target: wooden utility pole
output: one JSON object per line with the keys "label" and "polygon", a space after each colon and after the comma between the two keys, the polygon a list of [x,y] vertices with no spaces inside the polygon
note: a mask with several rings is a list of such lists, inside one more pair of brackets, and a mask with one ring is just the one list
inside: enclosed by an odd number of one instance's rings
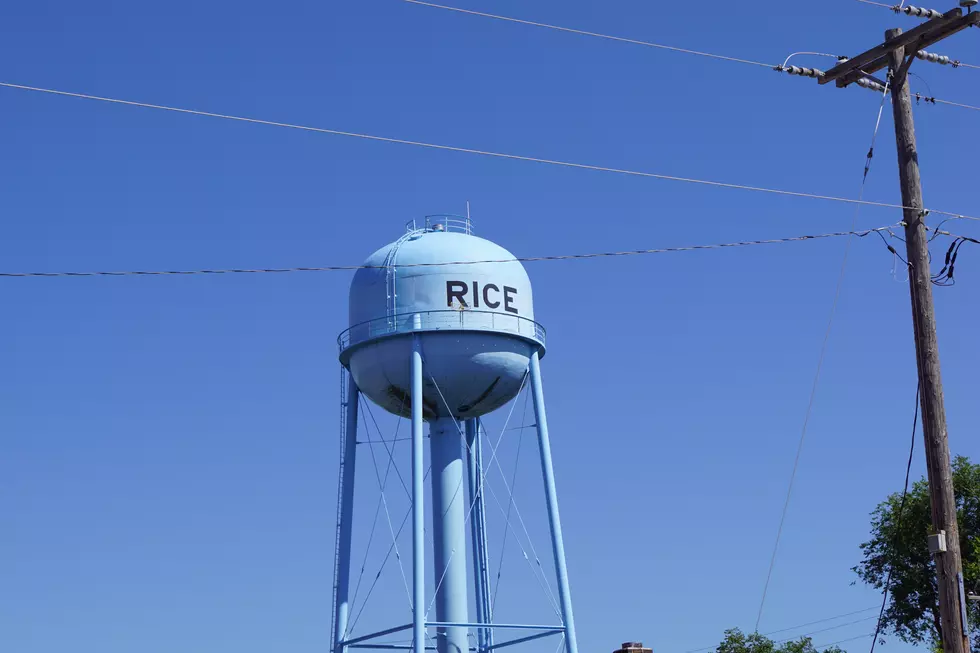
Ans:
{"label": "wooden utility pole", "polygon": [[[931,507],[933,532],[942,535],[933,538],[941,622],[943,653],[966,653],[971,649],[965,622],[966,606],[962,586],[962,565],[948,441],[929,260],[928,241],[912,112],[912,103],[907,78],[908,63],[903,48],[897,48],[890,53],[889,72],[901,188],[905,227],[906,245],[921,406]],[[886,40],[901,35],[902,29],[886,31]]]}
{"label": "wooden utility pole", "polygon": [[[818,78],[820,85],[835,80],[838,87],[844,87],[861,79],[872,79],[884,90],[884,84],[871,75],[887,66],[889,75],[887,83],[891,93],[895,128],[904,219],[914,333],[933,528],[929,544],[936,564],[943,653],[970,653],[970,644],[967,626],[967,605],[963,585],[962,564],[941,376],[929,259],[928,239],[913,121],[911,96],[907,81],[908,70],[920,51],[970,26],[980,25],[980,14],[954,9],[907,32],[897,29],[887,31],[882,44],[840,64]],[[975,3],[960,1],[969,8]]]}

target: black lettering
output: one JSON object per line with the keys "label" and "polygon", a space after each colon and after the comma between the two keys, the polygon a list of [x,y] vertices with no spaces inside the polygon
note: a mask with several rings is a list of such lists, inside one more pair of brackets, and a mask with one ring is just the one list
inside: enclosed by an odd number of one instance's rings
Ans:
{"label": "black lettering", "polygon": [[474,308],[479,308],[480,305],[479,300],[480,299],[479,292],[478,282],[474,281],[472,285],[473,291],[474,304]]}
{"label": "black lettering", "polygon": [[485,285],[483,289],[483,299],[484,303],[487,307],[491,309],[495,309],[500,306],[500,302],[490,300],[489,296],[489,292],[492,288],[492,290],[499,293],[500,291],[499,287],[494,284],[490,283]]}
{"label": "black lettering", "polygon": [[453,300],[457,299],[463,307],[467,307],[465,296],[468,291],[468,286],[466,282],[456,281],[447,281],[447,302],[449,307],[453,307]]}
{"label": "black lettering", "polygon": [[512,313],[517,314],[519,313],[518,309],[512,307],[511,304],[513,300],[513,295],[517,295],[517,289],[515,288],[505,286],[503,290],[504,292],[504,307],[505,311]]}

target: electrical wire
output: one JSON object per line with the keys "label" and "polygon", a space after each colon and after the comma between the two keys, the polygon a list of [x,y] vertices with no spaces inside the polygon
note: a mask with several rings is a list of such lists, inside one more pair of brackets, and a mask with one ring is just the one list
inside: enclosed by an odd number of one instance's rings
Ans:
{"label": "electrical wire", "polygon": [[[509,259],[399,264],[399,268],[432,267],[523,262],[594,259],[722,249],[771,244],[778,244],[849,236],[864,237],[870,234],[890,230],[889,226],[859,231],[846,231],[761,240],[639,250],[544,256],[518,257]],[[216,274],[245,274],[341,271],[352,271],[364,269],[384,269],[384,266],[370,265],[336,265],[334,266],[244,269],[155,270],[56,272],[0,272],[0,277],[85,277],[108,276],[182,276]]]}
{"label": "electrical wire", "polygon": [[[901,260],[904,265],[908,266],[908,263],[888,241],[884,237],[880,232],[877,233],[882,240],[889,252],[898,259]],[[894,238],[905,241],[899,237],[895,234],[888,230],[889,235]]]}
{"label": "electrical wire", "polygon": [[[801,55],[809,55],[826,56],[839,59],[838,55],[833,55],[817,52],[802,52],[791,55],[781,67],[757,61],[705,52],[590,31],[582,30],[495,14],[417,0],[401,0],[407,3],[465,14],[580,35],[627,43],[710,58],[720,60],[746,64],[780,70],[786,67],[787,63],[792,56]],[[861,2],[887,8],[898,13],[904,4],[904,0],[901,5],[892,5],[866,0],[857,0]],[[980,69],[980,66],[965,63],[958,61],[950,61],[953,68],[962,68]]]}
{"label": "electrical wire", "polygon": [[408,3],[433,8],[520,24],[609,40],[627,43],[726,61],[764,67],[772,69],[775,65],[741,58],[732,57],[661,44],[571,28],[482,12],[416,0],[402,0]]}
{"label": "electrical wire", "polygon": [[[980,244],[980,240],[969,237],[961,236],[953,236],[954,239],[947,251],[943,268],[931,277],[931,283],[938,286],[950,286],[955,285],[954,270],[957,257],[960,249],[964,243]],[[936,231],[937,235],[941,233],[944,235],[953,235],[946,232],[942,232]]]}
{"label": "electrical wire", "polygon": [[980,106],[976,106],[960,103],[953,102],[932,97],[933,98],[927,98],[928,101],[934,104],[942,104],[976,111],[980,111]]}
{"label": "electrical wire", "polygon": [[[870,606],[870,607],[804,623],[767,632],[762,635],[767,637],[771,635],[781,633],[827,622],[879,609],[878,606]],[[702,653],[715,650],[717,646],[710,646],[686,651],[683,653]],[[824,632],[824,630],[819,630],[797,636],[798,637],[805,636],[819,632]],[[868,619],[862,619],[855,622],[849,622],[840,626],[849,625],[867,620]],[[790,640],[780,640],[784,642]]]}
{"label": "electrical wire", "polygon": [[[813,380],[785,499],[780,518],[755,625],[754,632],[758,632],[761,621],[787,515],[809,423],[812,413],[824,361],[845,277],[850,250],[851,238],[847,239],[826,328],[819,352],[817,365]],[[871,139],[871,144],[866,157],[858,199],[863,198],[874,154],[874,149],[881,122],[883,111],[889,92],[889,82],[882,89],[880,105]],[[857,222],[861,206],[857,205],[852,221],[852,231]]]}
{"label": "electrical wire", "polygon": [[[926,87],[926,91],[932,96],[931,86],[926,79],[916,73],[912,71],[907,71],[907,75],[914,77]],[[922,96],[918,93],[914,93],[915,96],[918,103]]]}
{"label": "electrical wire", "polygon": [[781,644],[792,641],[797,641],[803,637],[809,637],[812,635],[827,632],[877,619],[878,617],[874,615],[872,616],[850,621],[809,632],[803,635],[798,635],[774,641],[773,644]]}
{"label": "electrical wire", "polygon": [[[851,616],[877,609],[877,606],[870,606],[870,607],[850,612],[840,614],[835,616],[817,620],[794,626],[771,631],[763,634],[767,636],[788,631],[819,624],[849,616]],[[821,631],[813,631],[816,632],[823,632]]]}
{"label": "electrical wire", "polygon": [[[911,468],[914,456],[916,433],[918,421],[920,401],[921,383],[917,383],[911,441],[903,491],[896,523],[895,535],[892,544],[893,552],[897,547],[900,539],[901,523],[907,499]],[[877,623],[870,651],[873,653],[883,625],[883,618],[890,590],[892,577],[892,567],[889,565],[889,572],[887,576]],[[910,287],[914,288],[914,283]]]}
{"label": "electrical wire", "polygon": [[[119,99],[4,82],[0,82],[0,87],[23,90],[104,102],[242,122],[357,138],[379,142],[407,145],[445,151],[465,153],[510,160],[516,160],[570,168],[606,172],[631,176],[689,183],[713,187],[743,190],[787,196],[896,209],[920,209],[903,205],[784,190],[660,174],[655,173],[504,153],[388,137],[244,117]],[[931,213],[980,221],[980,218],[936,209],[929,209]]]}
{"label": "electrical wire", "polygon": [[874,635],[874,633],[865,633],[867,634],[860,635],[839,640],[825,644],[820,645],[815,647],[816,648],[825,650],[830,647],[839,644],[866,638]]}
{"label": "electrical wire", "polygon": [[801,51],[799,52],[795,52],[791,54],[786,58],[781,66],[782,68],[786,68],[789,62],[793,57],[798,56],[807,55],[827,57],[832,58],[839,61],[841,58],[837,55],[830,54],[826,53],[806,51]]}

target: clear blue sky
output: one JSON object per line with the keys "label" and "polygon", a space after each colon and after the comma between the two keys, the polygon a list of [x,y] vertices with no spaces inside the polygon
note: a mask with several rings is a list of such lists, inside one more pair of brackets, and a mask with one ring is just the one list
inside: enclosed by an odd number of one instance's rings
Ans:
{"label": "clear blue sky", "polygon": [[[323,653],[328,645],[337,457],[338,366],[334,338],[345,326],[348,273],[167,278],[9,279],[0,282],[0,398],[0,648],[11,653]],[[357,2],[7,3],[0,14],[3,81],[354,131],[679,175],[854,197],[880,99],[861,89],[838,90],[766,70],[508,24],[385,0]],[[615,260],[529,264],[539,318],[549,329],[549,352],[543,364],[581,651],[603,653],[632,638],[671,653],[712,645],[728,626],[752,629],[844,247],[840,240]],[[848,230],[855,210],[843,205],[505,161],[0,89],[0,268],[8,271],[303,266],[356,263],[399,234],[409,218],[472,207],[478,232],[523,256],[684,245]],[[855,241],[762,627],[767,631],[871,606],[879,595],[852,583],[869,511],[902,481],[916,386],[906,283],[879,240]],[[460,6],[770,62],[798,49],[853,54],[879,41],[885,28],[917,21],[852,1],[683,4],[635,0],[589,3],[460,0]],[[963,249],[956,287],[936,291],[952,450],[979,459],[977,383],[980,249]],[[925,105],[916,111],[927,206],[978,215],[975,179],[980,113]],[[511,541],[505,559],[500,614],[540,616],[541,595]],[[548,553],[533,442],[528,435],[520,459],[516,496],[539,553]],[[940,97],[980,105],[980,72],[917,64],[914,68]],[[866,198],[898,203],[892,124],[887,111]],[[376,624],[406,622],[404,588],[391,566],[371,603]],[[363,548],[377,496],[370,459],[362,455],[358,540]],[[941,49],[980,64],[979,34],[970,31]],[[895,210],[865,208],[858,226],[875,227],[899,221]],[[818,645],[872,630],[867,621],[813,636]],[[516,435],[501,450],[507,470],[514,464]],[[405,504],[393,485],[391,509],[397,521]],[[977,236],[972,222],[951,227]],[[387,540],[382,520],[374,547]]]}

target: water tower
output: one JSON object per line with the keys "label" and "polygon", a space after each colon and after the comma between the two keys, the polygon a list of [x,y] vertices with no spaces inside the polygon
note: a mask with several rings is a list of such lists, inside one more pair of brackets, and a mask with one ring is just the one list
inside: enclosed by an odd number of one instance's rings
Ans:
{"label": "water tower", "polygon": [[[523,265],[502,247],[472,234],[469,218],[430,216],[421,223],[411,222],[404,236],[373,253],[356,273],[350,287],[349,328],[339,336],[340,361],[348,373],[341,463],[333,622],[333,653],[346,653],[355,648],[405,648],[421,653],[434,648],[440,653],[481,653],[550,635],[564,635],[566,653],[578,653],[557,501],[539,361],[545,351],[545,331],[534,319],[531,285]],[[479,419],[515,398],[526,383],[531,388],[562,623],[553,625],[501,624],[493,622],[483,486],[484,474]],[[349,636],[351,551],[359,394],[389,412],[411,420],[412,622],[356,638]],[[426,617],[424,518],[423,422],[429,422],[435,620]],[[379,637],[411,629],[412,645],[380,645]],[[467,563],[473,564],[475,619],[468,615]],[[434,634],[435,646],[425,646],[428,633]],[[467,548],[466,520],[471,526]],[[461,492],[465,476],[467,491]]]}

